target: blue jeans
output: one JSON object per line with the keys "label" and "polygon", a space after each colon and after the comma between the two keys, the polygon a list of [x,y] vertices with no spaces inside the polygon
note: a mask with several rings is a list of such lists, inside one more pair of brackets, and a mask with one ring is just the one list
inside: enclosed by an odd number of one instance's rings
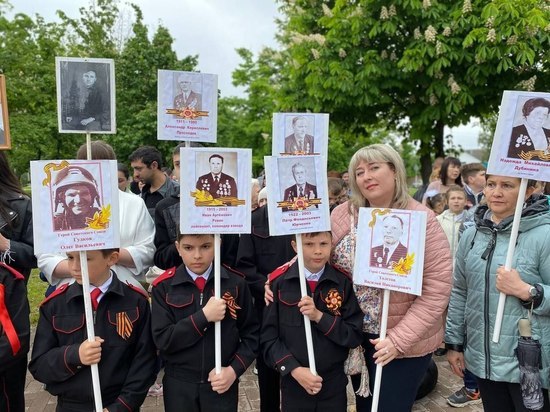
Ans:
{"label": "blue jeans", "polygon": [[465,369],[464,372],[464,379],[463,377],[464,386],[468,389],[472,391],[476,391],[479,389],[478,386],[477,377],[471,372],[467,369]]}

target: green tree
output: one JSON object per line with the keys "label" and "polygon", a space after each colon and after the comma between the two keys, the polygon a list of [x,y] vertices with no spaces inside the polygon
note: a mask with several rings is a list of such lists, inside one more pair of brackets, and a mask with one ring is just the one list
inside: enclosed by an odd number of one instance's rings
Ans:
{"label": "green tree", "polygon": [[280,24],[280,40],[284,48],[280,58],[285,61],[280,76],[285,79],[281,92],[284,106],[316,111],[329,111],[333,122],[361,136],[364,125],[383,121],[393,128],[401,125],[408,142],[419,142],[423,176],[427,177],[431,162],[430,155],[443,155],[443,129],[465,123],[473,116],[485,117],[496,111],[504,89],[548,89],[550,22],[548,6],[546,0],[494,0],[490,2],[482,0],[397,0],[390,2],[375,0],[360,0],[354,1],[290,0],[283,3],[281,10],[285,18]]}

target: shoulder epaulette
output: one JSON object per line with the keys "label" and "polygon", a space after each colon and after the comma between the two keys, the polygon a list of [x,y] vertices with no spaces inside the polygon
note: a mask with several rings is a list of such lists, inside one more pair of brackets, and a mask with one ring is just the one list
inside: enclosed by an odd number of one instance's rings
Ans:
{"label": "shoulder epaulette", "polygon": [[268,275],[268,282],[272,282],[287,271],[294,262],[294,260],[292,260],[278,267]]}
{"label": "shoulder epaulette", "polygon": [[353,281],[353,278],[351,274],[347,272],[342,270],[343,269],[338,268],[332,264],[329,265],[337,272],[341,274],[347,278],[351,281]]}
{"label": "shoulder epaulette", "polygon": [[230,272],[239,276],[243,278],[245,278],[245,274],[233,268],[226,264],[222,264],[223,267]]}
{"label": "shoulder epaulette", "polygon": [[68,289],[70,285],[68,284],[64,284],[57,288],[47,297],[44,299],[40,305],[41,306],[55,297],[62,294]]}
{"label": "shoulder epaulette", "polygon": [[13,268],[3,262],[0,262],[0,267],[2,267],[4,268],[12,274],[15,278],[19,280],[23,280],[25,279],[23,275],[19,272]]}
{"label": "shoulder epaulette", "polygon": [[127,286],[134,291],[145,297],[147,299],[149,298],[148,294],[144,289],[137,286],[127,281],[125,284]]}
{"label": "shoulder epaulette", "polygon": [[153,281],[152,286],[154,287],[164,280],[174,277],[174,276],[176,272],[176,267],[171,267],[173,268],[168,269],[159,276]]}

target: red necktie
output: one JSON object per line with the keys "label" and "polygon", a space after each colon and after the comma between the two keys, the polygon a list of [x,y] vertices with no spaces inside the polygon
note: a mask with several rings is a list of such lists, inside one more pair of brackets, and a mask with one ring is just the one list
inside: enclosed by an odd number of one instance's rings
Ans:
{"label": "red necktie", "polygon": [[314,292],[316,288],[318,281],[312,281],[308,280],[307,282],[312,292]]}
{"label": "red necktie", "polygon": [[100,288],[95,288],[95,289],[91,291],[90,295],[91,297],[92,307],[94,311],[96,311],[98,307],[98,299],[101,294],[102,293]]}
{"label": "red necktie", "polygon": [[206,281],[206,279],[202,276],[198,276],[195,280],[195,284],[200,291],[202,293],[204,289]]}

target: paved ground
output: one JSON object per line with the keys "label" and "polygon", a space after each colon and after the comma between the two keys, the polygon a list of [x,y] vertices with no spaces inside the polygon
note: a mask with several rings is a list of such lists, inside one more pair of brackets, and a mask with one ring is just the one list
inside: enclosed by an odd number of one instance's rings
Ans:
{"label": "paved ground", "polygon": [[[439,378],[437,386],[431,394],[421,400],[417,401],[413,409],[414,412],[423,412],[428,411],[432,412],[451,411],[478,412],[483,411],[482,405],[477,405],[460,409],[450,407],[446,402],[446,397],[461,387],[461,383],[458,378],[451,374],[444,357],[435,358],[439,371]],[[26,412],[55,412],[56,399],[44,391],[41,384],[33,379],[29,374],[27,378],[25,393],[27,405]],[[256,376],[249,369],[241,379],[240,387],[239,412],[254,412],[259,411],[259,394],[257,380]],[[161,398],[148,397],[145,402],[142,408],[142,412],[150,412],[163,411],[163,402]],[[348,391],[349,404],[348,409],[349,412],[355,411],[354,400],[350,391]]]}

